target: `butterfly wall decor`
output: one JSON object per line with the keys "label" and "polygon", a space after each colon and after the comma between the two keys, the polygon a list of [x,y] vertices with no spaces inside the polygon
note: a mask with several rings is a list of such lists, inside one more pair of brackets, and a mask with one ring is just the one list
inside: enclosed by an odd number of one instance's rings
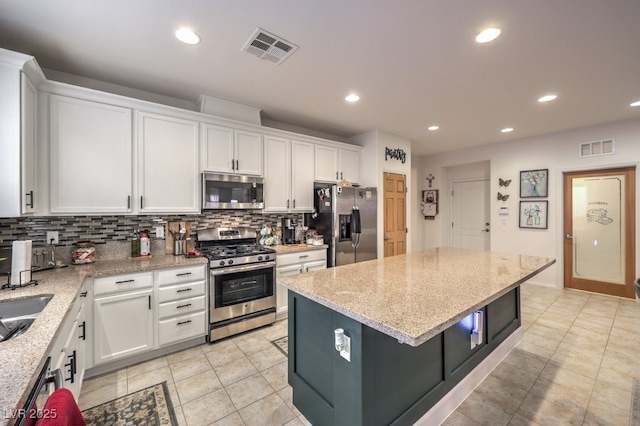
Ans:
{"label": "butterfly wall decor", "polygon": [[507,194],[504,195],[499,192],[498,191],[497,199],[501,201],[507,201],[509,197],[509,195]]}
{"label": "butterfly wall decor", "polygon": [[499,186],[504,186],[505,188],[508,187],[512,180],[511,179],[505,180],[504,180],[501,178],[499,178]]}

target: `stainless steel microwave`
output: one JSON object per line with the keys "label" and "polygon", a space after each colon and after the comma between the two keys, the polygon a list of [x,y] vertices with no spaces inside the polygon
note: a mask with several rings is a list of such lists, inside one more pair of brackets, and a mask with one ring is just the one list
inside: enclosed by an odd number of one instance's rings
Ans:
{"label": "stainless steel microwave", "polygon": [[262,209],[264,206],[264,182],[263,178],[243,175],[234,175],[210,173],[206,172],[202,174],[202,210],[219,209]]}

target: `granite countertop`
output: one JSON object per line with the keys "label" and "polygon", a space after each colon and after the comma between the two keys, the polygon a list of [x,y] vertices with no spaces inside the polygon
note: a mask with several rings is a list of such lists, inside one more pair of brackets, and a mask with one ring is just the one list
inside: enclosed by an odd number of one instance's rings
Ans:
{"label": "granite countertop", "polygon": [[278,283],[295,292],[411,346],[418,346],[457,322],[475,310],[486,305],[555,263],[555,259],[550,258],[451,248],[435,248],[423,252],[413,253],[342,266],[298,275],[279,277]]}
{"label": "granite countertop", "polygon": [[329,246],[325,244],[319,245],[295,244],[297,245],[281,245],[271,246],[276,252],[276,254],[283,254],[299,252],[307,251],[312,250],[326,250]]}
{"label": "granite countertop", "polygon": [[155,255],[147,259],[99,260],[92,264],[82,265],[72,265],[68,267],[39,272],[32,275],[38,284],[12,290],[8,289],[0,290],[0,302],[7,300],[47,294],[53,294],[54,296],[37,318],[26,333],[11,340],[0,343],[0,381],[3,385],[0,391],[0,425],[6,424],[13,413],[11,411],[23,405],[35,383],[36,377],[44,365],[52,344],[58,334],[58,329],[65,319],[77,297],[80,289],[85,278],[137,272],[207,263],[207,258],[186,258],[182,256],[164,255]]}

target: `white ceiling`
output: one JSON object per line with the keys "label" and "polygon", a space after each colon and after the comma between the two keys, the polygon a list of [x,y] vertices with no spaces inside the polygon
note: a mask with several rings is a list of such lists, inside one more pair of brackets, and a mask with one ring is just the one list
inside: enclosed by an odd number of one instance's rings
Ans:
{"label": "white ceiling", "polygon": [[[632,0],[294,0],[0,0],[0,47],[32,54],[43,67],[194,102],[201,93],[262,108],[263,118],[330,133],[344,138],[375,129],[411,138],[413,153],[426,154],[549,133],[640,116],[640,108],[628,106],[640,98],[640,0]],[[279,66],[240,51],[258,26],[299,46],[299,50]],[[196,47],[179,43],[172,34],[180,26],[191,26],[203,39]],[[485,46],[474,43],[475,34],[490,24],[502,27],[502,36]],[[558,93],[557,101],[539,105],[536,98],[549,92]],[[347,104],[342,98],[352,91],[362,96],[358,104]],[[437,133],[425,130],[431,123],[441,126]],[[515,127],[511,134],[500,134],[501,127]]]}

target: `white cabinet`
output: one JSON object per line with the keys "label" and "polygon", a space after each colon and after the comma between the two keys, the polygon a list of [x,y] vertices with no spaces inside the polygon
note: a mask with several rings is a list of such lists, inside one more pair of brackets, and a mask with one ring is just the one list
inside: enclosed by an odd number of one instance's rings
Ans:
{"label": "white cabinet", "polygon": [[161,347],[193,338],[206,335],[208,322],[206,314],[207,310],[206,295],[206,265],[199,265],[190,267],[177,268],[159,272],[158,277],[159,292],[158,301],[158,346]]}
{"label": "white cabinet", "polygon": [[152,305],[153,276],[151,272],[137,274],[121,275],[94,279],[93,321],[94,355],[95,365],[122,358],[153,349],[154,345],[154,329]]}
{"label": "white cabinet", "polygon": [[315,145],[315,180],[323,182],[335,182],[344,180],[353,183],[357,183],[359,178],[359,154],[357,151],[321,145]]}
{"label": "white cabinet", "polygon": [[206,171],[213,171],[225,173],[233,173],[262,176],[263,172],[263,147],[262,134],[239,129],[235,129],[209,124],[202,124],[201,159],[201,170]]}
{"label": "white cabinet", "polygon": [[[321,269],[326,269],[326,248],[319,250],[311,250],[292,253],[277,254],[276,259],[276,280],[281,277],[292,275],[296,275],[301,273],[310,272]],[[276,293],[277,315],[281,316],[287,314],[288,300],[288,293],[287,289],[279,284],[276,284]]]}
{"label": "white cabinet", "polygon": [[50,213],[123,213],[132,211],[132,113],[131,109],[56,95],[50,95]]}
{"label": "white cabinet", "polygon": [[21,73],[21,170],[22,176],[21,180],[22,184],[21,191],[21,213],[25,214],[37,212],[37,207],[35,199],[36,193],[36,181],[37,135],[37,100],[38,94],[35,87],[24,73]]}
{"label": "white cabinet", "polygon": [[314,154],[314,146],[309,143],[270,136],[266,136],[265,141],[265,212],[308,212],[313,210]]}
{"label": "white cabinet", "polygon": [[197,213],[200,209],[198,194],[199,183],[198,162],[198,122],[156,114],[138,112],[137,118],[138,132],[137,138],[138,156],[138,167],[139,213]]}

